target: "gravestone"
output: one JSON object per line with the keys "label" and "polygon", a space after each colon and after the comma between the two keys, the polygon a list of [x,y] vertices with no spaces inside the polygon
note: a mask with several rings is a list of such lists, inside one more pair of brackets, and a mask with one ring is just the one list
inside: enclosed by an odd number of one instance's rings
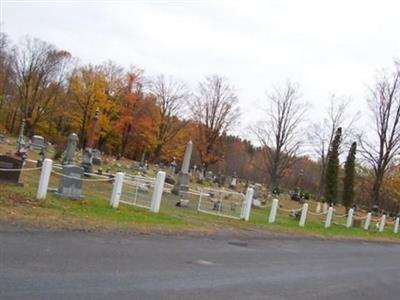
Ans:
{"label": "gravestone", "polygon": [[22,158],[23,160],[26,159],[26,145],[24,136],[25,124],[25,119],[23,119],[21,123],[20,132],[16,143],[17,145],[17,152],[15,153],[17,156]]}
{"label": "gravestone", "polygon": [[92,149],[88,148],[84,150],[82,156],[81,167],[83,167],[85,172],[92,173],[93,167],[93,156]]}
{"label": "gravestone", "polygon": [[0,144],[5,143],[6,143],[6,139],[5,134],[0,133]]}
{"label": "gravestone", "polygon": [[[0,183],[20,184],[20,177],[21,171],[12,171],[11,169],[22,169],[23,164],[23,160],[22,159],[4,155],[0,155]],[[7,169],[10,169],[10,171],[7,171]]]}
{"label": "gravestone", "polygon": [[35,150],[41,150],[46,147],[45,141],[43,137],[38,135],[33,135],[30,143],[29,148]]}
{"label": "gravestone", "polygon": [[74,163],[74,161],[75,153],[78,141],[78,137],[75,133],[71,133],[68,138],[67,147],[65,153],[65,155],[62,161],[62,164],[65,165],[70,165]]}
{"label": "gravestone", "polygon": [[206,175],[205,177],[206,181],[211,182],[214,180],[214,175],[212,171],[207,171]]}
{"label": "gravestone", "polygon": [[184,157],[181,169],[178,180],[175,185],[172,191],[174,194],[178,194],[182,191],[188,191],[189,189],[189,167],[192,153],[192,149],[193,145],[192,141],[189,141],[186,146]]}
{"label": "gravestone", "polygon": [[261,201],[257,199],[252,199],[252,207],[255,208],[261,208],[262,204],[261,206]]}
{"label": "gravestone", "polygon": [[169,164],[168,171],[165,181],[169,184],[173,184],[172,185],[176,183],[175,178],[175,174],[176,166],[175,157],[174,160]]}
{"label": "gravestone", "polygon": [[224,186],[225,182],[225,176],[223,174],[219,173],[218,173],[214,181],[214,183],[215,183],[219,186],[217,187],[221,187]]}
{"label": "gravestone", "polygon": [[92,152],[93,157],[92,160],[93,165],[101,165],[102,163],[101,153],[100,150],[97,149],[93,149]]}
{"label": "gravestone", "polygon": [[253,193],[253,199],[257,199],[259,198],[260,190],[259,192],[259,187],[256,185],[252,185],[254,186],[250,186],[252,187],[254,192]]}
{"label": "gravestone", "polygon": [[77,166],[65,165],[62,169],[62,175],[60,179],[58,190],[57,194],[61,196],[75,199],[79,199],[81,197],[82,187],[82,180],[84,173],[84,169]]}
{"label": "gravestone", "polygon": [[197,169],[198,169],[196,164],[195,163],[191,171],[191,176],[192,178],[197,177]]}
{"label": "gravestone", "polygon": [[197,181],[200,183],[202,183],[204,179],[204,174],[205,170],[204,163],[203,166],[199,169],[197,171]]}
{"label": "gravestone", "polygon": [[172,162],[170,164],[168,170],[168,175],[173,176],[175,176],[175,172],[177,164],[176,165],[175,157]]}
{"label": "gravestone", "polygon": [[237,185],[237,177],[235,172],[234,174],[230,180],[229,183],[230,181],[229,186],[230,188],[235,189]]}

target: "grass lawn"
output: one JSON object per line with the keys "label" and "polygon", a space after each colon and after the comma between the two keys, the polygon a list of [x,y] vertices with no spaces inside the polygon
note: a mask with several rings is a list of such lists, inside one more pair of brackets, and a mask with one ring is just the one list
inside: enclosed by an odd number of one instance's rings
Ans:
{"label": "grass lawn", "polygon": [[[252,209],[249,222],[216,216],[197,212],[198,196],[185,197],[190,200],[188,208],[175,207],[180,197],[170,194],[163,195],[160,213],[156,214],[150,212],[146,209],[120,203],[119,209],[112,209],[109,204],[112,188],[112,183],[107,181],[96,182],[90,181],[83,181],[83,192],[84,197],[80,200],[73,200],[62,198],[49,190],[46,200],[40,201],[35,199],[40,170],[22,171],[21,178],[24,185],[20,186],[0,184],[0,219],[3,223],[12,222],[35,226],[39,225],[56,229],[79,230],[117,230],[121,231],[173,233],[213,234],[223,232],[261,236],[267,231],[332,238],[351,238],[373,240],[383,240],[400,241],[400,234],[393,234],[393,225],[389,226],[381,233],[374,229],[366,231],[361,228],[346,228],[341,225],[333,225],[328,230],[323,227],[324,216],[308,216],[305,228],[298,227],[298,221],[289,216],[287,212],[279,211],[276,223],[268,224],[269,209]],[[282,197],[280,204],[284,209],[299,208],[301,204]],[[52,174],[49,187],[55,190],[58,186],[59,178],[57,174]],[[309,211],[314,213],[316,202],[309,201]],[[334,222],[340,224],[346,223],[344,217],[340,219],[334,218]],[[345,214],[343,208],[338,207],[337,215]],[[152,193],[148,193],[145,200],[149,201]],[[35,167],[28,163],[24,168]]]}

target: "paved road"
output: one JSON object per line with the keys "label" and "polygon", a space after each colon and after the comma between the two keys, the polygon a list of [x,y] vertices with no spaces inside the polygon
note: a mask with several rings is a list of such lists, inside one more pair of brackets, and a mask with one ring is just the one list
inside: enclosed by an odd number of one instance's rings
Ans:
{"label": "paved road", "polygon": [[261,240],[238,240],[155,236],[124,236],[112,234],[36,232],[0,232],[0,299],[207,299],[377,299],[400,299],[400,245],[359,242],[326,241],[314,239],[278,237]]}

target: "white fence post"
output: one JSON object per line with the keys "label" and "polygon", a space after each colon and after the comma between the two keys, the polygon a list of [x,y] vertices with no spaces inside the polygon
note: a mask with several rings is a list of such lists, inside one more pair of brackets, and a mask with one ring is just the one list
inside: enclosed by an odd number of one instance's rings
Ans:
{"label": "white fence post", "polygon": [[117,172],[116,174],[111,197],[110,204],[113,208],[118,208],[119,204],[119,202],[122,190],[124,177],[124,173],[122,172]]}
{"label": "white fence post", "polygon": [[52,165],[53,161],[47,158],[43,161],[39,183],[36,198],[40,200],[41,199],[45,199],[46,197],[49,181],[52,169]]}
{"label": "white fence post", "polygon": [[153,213],[158,213],[160,209],[161,200],[163,192],[165,179],[166,173],[162,171],[158,171],[156,179],[151,203],[150,211],[155,212]]}
{"label": "white fence post", "polygon": [[241,219],[243,219],[246,221],[248,221],[250,216],[251,207],[253,198],[254,190],[253,188],[248,188],[246,192],[244,204],[244,206],[241,212]]}
{"label": "white fence post", "polygon": [[400,219],[398,216],[395,221],[394,228],[394,233],[397,234],[398,232],[399,225]]}
{"label": "white fence post", "polygon": [[270,212],[269,217],[269,223],[274,223],[275,221],[278,207],[278,203],[279,203],[278,199],[274,198],[276,199],[273,199]]}
{"label": "white fence post", "polygon": [[305,203],[303,205],[300,219],[299,224],[300,227],[304,227],[306,220],[308,208],[308,204],[306,203]]}
{"label": "white fence post", "polygon": [[319,202],[317,202],[316,211],[314,212],[319,213],[321,212],[321,203]]}
{"label": "white fence post", "polygon": [[384,228],[386,221],[386,214],[383,214],[380,221],[379,228],[379,232],[381,232],[385,229]]}
{"label": "white fence post", "polygon": [[347,218],[346,227],[347,228],[348,228],[352,227],[353,221],[353,219],[354,209],[350,208],[352,209],[349,209]]}
{"label": "white fence post", "polygon": [[368,230],[370,225],[372,215],[371,212],[368,212],[364,225],[364,230]]}
{"label": "white fence post", "polygon": [[325,228],[329,228],[331,225],[332,218],[333,214],[333,207],[329,207],[329,210],[328,208],[325,222]]}

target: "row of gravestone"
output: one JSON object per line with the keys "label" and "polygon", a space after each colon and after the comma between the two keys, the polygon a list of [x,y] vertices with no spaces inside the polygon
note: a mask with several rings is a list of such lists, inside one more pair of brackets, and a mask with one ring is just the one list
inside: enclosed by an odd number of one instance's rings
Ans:
{"label": "row of gravestone", "polygon": [[[82,158],[81,167],[75,166],[73,165],[78,138],[76,134],[72,133],[68,138],[68,143],[63,162],[62,172],[59,185],[58,192],[61,195],[74,198],[79,198],[81,194],[82,180],[85,171],[88,172],[92,172],[92,164],[101,164],[101,155],[99,150],[88,148],[84,150]],[[24,134],[26,122],[25,119],[22,119],[18,138],[17,139],[17,150],[14,157],[5,155],[0,155],[0,182],[11,183],[20,183],[20,176],[27,154]],[[44,138],[38,135],[33,135],[28,148],[39,150],[41,158],[38,162],[37,166],[40,167],[45,158],[45,152],[46,146]],[[0,137],[0,143],[5,142],[5,136],[3,133]],[[97,112],[95,120],[97,121],[98,117],[98,109]],[[91,136],[93,141],[94,129]]]}
{"label": "row of gravestone", "polygon": [[[62,169],[57,194],[71,198],[80,198],[82,189],[82,180],[84,175],[85,169],[79,166],[73,166],[77,137],[74,133],[69,137],[66,154],[64,157]],[[19,143],[17,148],[17,152],[15,156],[5,155],[0,155],[0,183],[15,184],[21,184],[20,177],[26,156],[24,149],[23,150],[24,139],[22,135],[18,139]],[[33,136],[30,146],[34,149],[43,149],[45,147],[44,138],[39,136]],[[94,149],[91,154],[93,160],[89,163],[97,164],[101,164],[101,158],[99,150]],[[2,141],[6,138],[2,135]],[[25,155],[18,155],[24,153]],[[72,157],[65,157],[69,155]],[[83,160],[82,165],[85,164]]]}
{"label": "row of gravestone", "polygon": [[[58,190],[58,193],[64,196],[74,198],[79,198],[81,194],[83,171],[91,171],[92,164],[101,164],[101,152],[95,149],[86,149],[83,153],[81,165],[83,168],[73,165],[75,152],[78,139],[76,134],[71,134],[68,139],[67,147],[63,161],[62,173]],[[175,159],[170,164],[168,171],[167,179],[169,179],[171,184],[175,184],[174,190],[177,192],[188,189],[190,175],[189,170],[190,159],[192,150],[192,143],[190,140],[187,145],[181,171],[179,174],[179,179],[176,183],[174,177],[176,165]],[[3,169],[21,169],[23,164],[23,160],[2,156],[0,160]],[[14,182],[14,183],[19,180],[20,172],[13,171],[14,176],[10,176],[11,172],[2,171],[0,174],[0,180]],[[44,143],[44,138],[39,136],[33,136],[31,145],[43,149]],[[229,186],[233,188],[236,187],[236,176],[229,179]],[[211,179],[221,184],[222,176],[218,176]],[[201,178],[202,179],[204,175],[204,171],[201,171]],[[194,173],[192,170],[191,174],[196,173],[197,168],[194,168]],[[209,179],[207,175],[205,179]]]}
{"label": "row of gravestone", "polygon": [[[219,186],[223,186],[226,184],[231,188],[235,189],[237,185],[237,178],[236,174],[226,177],[222,175],[214,175],[211,171],[205,172],[205,167],[199,168],[195,165],[193,167],[191,171],[185,169],[185,163],[187,166],[190,162],[192,142],[190,140],[186,147],[185,154],[182,165],[182,169],[178,176],[179,185],[187,186],[186,179],[191,178],[195,180],[199,183],[202,183],[204,179],[209,182],[218,184]],[[169,164],[166,178],[166,182],[173,185],[177,185],[177,181],[175,177],[176,168],[177,166],[176,159],[175,156]],[[132,164],[131,168],[142,173],[144,176],[147,172],[149,167],[146,159],[145,158],[145,153],[143,153],[140,162]],[[162,161],[158,166],[160,170],[164,170],[165,166]]]}
{"label": "row of gravestone", "polygon": [[[62,171],[62,175],[60,178],[57,194],[67,197],[72,198],[81,198],[82,183],[82,179],[84,174],[84,169],[80,167],[76,166],[63,166]],[[22,170],[24,161],[21,158],[13,157],[6,155],[0,155],[0,184],[23,184],[20,180],[21,170]]]}
{"label": "row of gravestone", "polygon": [[[33,135],[30,142],[28,146],[29,148],[35,150],[39,150],[39,151],[46,148],[46,144],[44,138],[41,136],[37,135]],[[4,133],[0,133],[0,144],[5,144],[9,142],[7,139],[6,135]]]}

